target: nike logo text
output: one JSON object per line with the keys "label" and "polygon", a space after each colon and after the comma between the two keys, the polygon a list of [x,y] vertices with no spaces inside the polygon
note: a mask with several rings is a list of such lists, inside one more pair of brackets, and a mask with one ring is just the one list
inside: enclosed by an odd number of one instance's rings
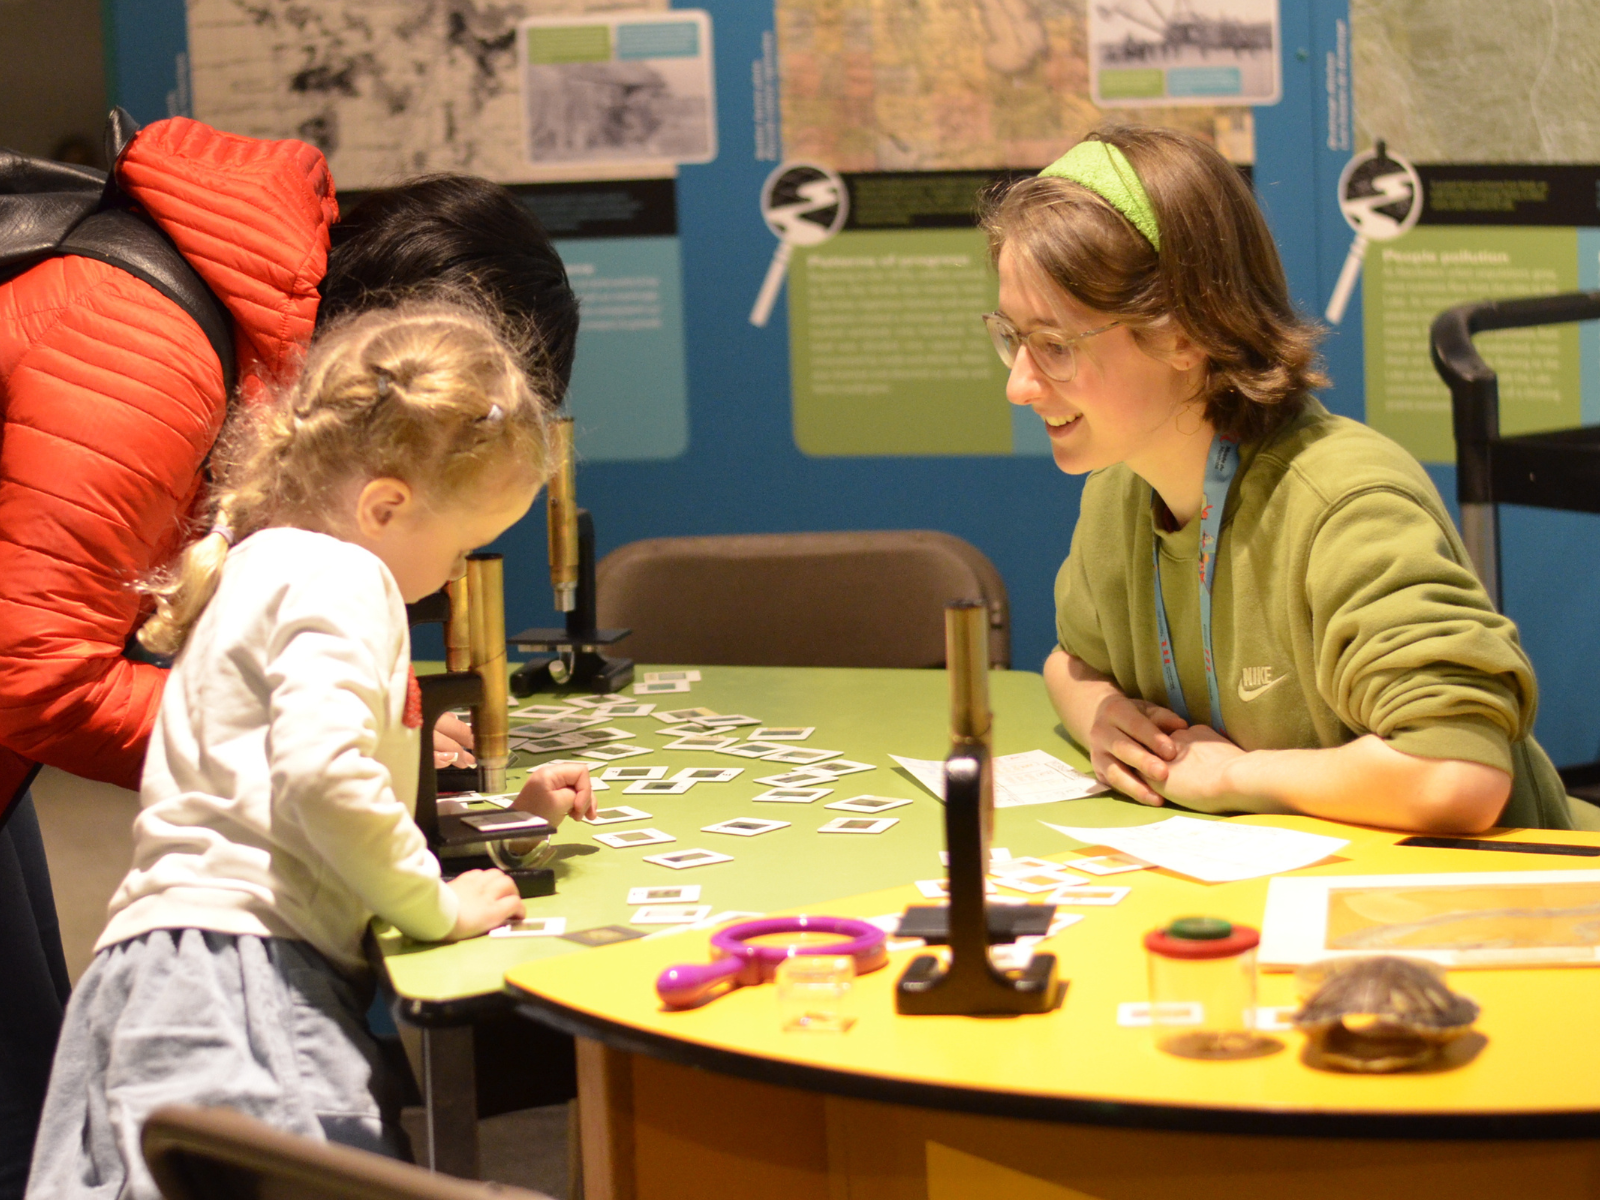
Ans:
{"label": "nike logo text", "polygon": [[1289,677],[1286,676],[1273,677],[1273,668],[1269,666],[1244,668],[1241,672],[1237,693],[1241,701],[1250,702]]}

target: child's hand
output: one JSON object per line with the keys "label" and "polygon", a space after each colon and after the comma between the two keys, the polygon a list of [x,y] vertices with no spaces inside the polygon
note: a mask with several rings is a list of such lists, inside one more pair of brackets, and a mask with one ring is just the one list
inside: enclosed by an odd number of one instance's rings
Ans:
{"label": "child's hand", "polygon": [[461,901],[455,926],[446,940],[453,941],[474,937],[511,920],[524,918],[526,910],[515,884],[503,871],[489,869],[467,871],[447,883]]}
{"label": "child's hand", "polygon": [[474,745],[472,728],[453,713],[441,714],[434,725],[433,740],[436,767],[456,766],[467,767],[475,765],[475,760],[471,752]]}
{"label": "child's hand", "polygon": [[548,764],[531,771],[524,786],[513,804],[513,808],[540,816],[555,826],[567,815],[580,819],[592,819],[596,814],[596,805],[587,767],[575,764]]}

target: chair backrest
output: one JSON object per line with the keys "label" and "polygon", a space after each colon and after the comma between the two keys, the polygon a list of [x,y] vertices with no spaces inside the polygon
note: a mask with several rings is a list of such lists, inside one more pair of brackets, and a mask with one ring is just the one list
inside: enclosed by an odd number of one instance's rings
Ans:
{"label": "chair backrest", "polygon": [[608,554],[597,566],[598,625],[634,629],[620,649],[637,662],[691,664],[937,668],[945,665],[943,605],[955,599],[980,599],[990,611],[990,665],[1010,666],[1009,606],[1004,582],[992,563],[975,546],[950,534],[933,531],[870,531],[665,538],[630,543]]}
{"label": "chair backrest", "polygon": [[141,1138],[145,1160],[165,1200],[422,1200],[551,1200],[542,1193],[500,1185],[468,1182],[433,1173],[376,1154],[291,1136],[234,1111],[175,1105],[157,1109],[146,1121]]}

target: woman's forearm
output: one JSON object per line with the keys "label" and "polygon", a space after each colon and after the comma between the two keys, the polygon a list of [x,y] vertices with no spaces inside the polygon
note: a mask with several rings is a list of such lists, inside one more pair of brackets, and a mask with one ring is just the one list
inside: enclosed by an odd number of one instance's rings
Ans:
{"label": "woman's forearm", "polygon": [[1089,735],[1097,712],[1108,696],[1122,694],[1113,681],[1058,647],[1047,658],[1043,670],[1047,690],[1056,711],[1069,735],[1082,746],[1089,747]]}
{"label": "woman's forearm", "polygon": [[1347,822],[1418,831],[1455,833],[1479,832],[1495,824],[1511,792],[1511,776],[1496,768],[1466,761],[1422,758],[1398,751],[1373,734],[1329,749],[1257,751],[1237,754],[1221,765],[1218,782],[1225,809],[1259,812],[1290,811]]}

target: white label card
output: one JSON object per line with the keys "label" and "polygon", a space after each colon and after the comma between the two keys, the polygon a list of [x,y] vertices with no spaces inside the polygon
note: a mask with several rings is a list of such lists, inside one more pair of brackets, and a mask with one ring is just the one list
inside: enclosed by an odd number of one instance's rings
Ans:
{"label": "white label card", "polygon": [[750,733],[751,740],[780,741],[802,741],[810,737],[816,727],[774,726],[763,726]]}
{"label": "white label card", "polygon": [[620,849],[672,842],[676,840],[672,835],[650,827],[649,829],[622,831],[611,833],[598,833],[593,836],[596,841],[613,848]]}
{"label": "white label card", "polygon": [[627,806],[616,806],[598,809],[595,817],[586,823],[593,825],[604,825],[618,823],[623,823],[652,818],[652,814]]}
{"label": "white label card", "polygon": [[732,861],[732,856],[704,849],[692,849],[645,857],[643,861],[675,869],[684,869],[728,861]]}
{"label": "white label card", "polygon": [[745,769],[741,767],[693,767],[682,769],[673,776],[674,779],[700,783],[727,783],[738,777]]}
{"label": "white label card", "polygon": [[695,781],[679,779],[653,779],[634,782],[624,789],[625,794],[681,795],[695,786]]}
{"label": "white label card", "polygon": [[831,793],[833,789],[820,787],[800,788],[780,788],[771,789],[755,796],[753,801],[760,802],[791,803],[810,803]]}
{"label": "white label card", "polygon": [[638,925],[658,925],[689,924],[702,920],[711,914],[712,905],[668,904],[640,906],[630,918],[631,923]]}
{"label": "white label card", "polygon": [[818,828],[818,833],[881,834],[899,822],[899,818],[883,817],[845,817],[835,819]]}
{"label": "white label card", "polygon": [[606,768],[600,778],[609,781],[628,781],[655,780],[665,778],[669,768],[663,765],[656,766],[615,766]]}
{"label": "white label card", "polygon": [[756,836],[789,826],[790,822],[750,818],[735,818],[704,827],[700,831],[749,837]]}
{"label": "white label card", "polygon": [[534,937],[559,936],[565,933],[567,921],[564,917],[525,918],[490,930],[488,936],[493,937]]}
{"label": "white label card", "polygon": [[738,739],[730,737],[696,736],[681,737],[666,744],[665,749],[672,750],[713,751],[719,750],[735,743]]}
{"label": "white label card", "polygon": [[645,672],[642,677],[644,683],[682,682],[692,683],[701,681],[701,673],[697,670],[678,670],[671,671]]}
{"label": "white label card", "polygon": [[627,894],[627,904],[634,905],[669,904],[674,903],[691,904],[700,901],[702,889],[700,885],[661,885],[655,886],[632,887]]}
{"label": "white label card", "polygon": [[661,681],[636,683],[632,690],[635,696],[669,693],[685,693],[691,691],[691,684],[685,680],[673,680],[671,681]]}
{"label": "white label card", "polygon": [[579,752],[582,756],[602,761],[610,761],[650,754],[651,750],[647,748],[617,743],[613,743],[600,747]]}
{"label": "white label card", "polygon": [[911,804],[911,800],[868,795],[862,795],[831,803],[825,806],[829,809],[868,814],[878,813]]}

